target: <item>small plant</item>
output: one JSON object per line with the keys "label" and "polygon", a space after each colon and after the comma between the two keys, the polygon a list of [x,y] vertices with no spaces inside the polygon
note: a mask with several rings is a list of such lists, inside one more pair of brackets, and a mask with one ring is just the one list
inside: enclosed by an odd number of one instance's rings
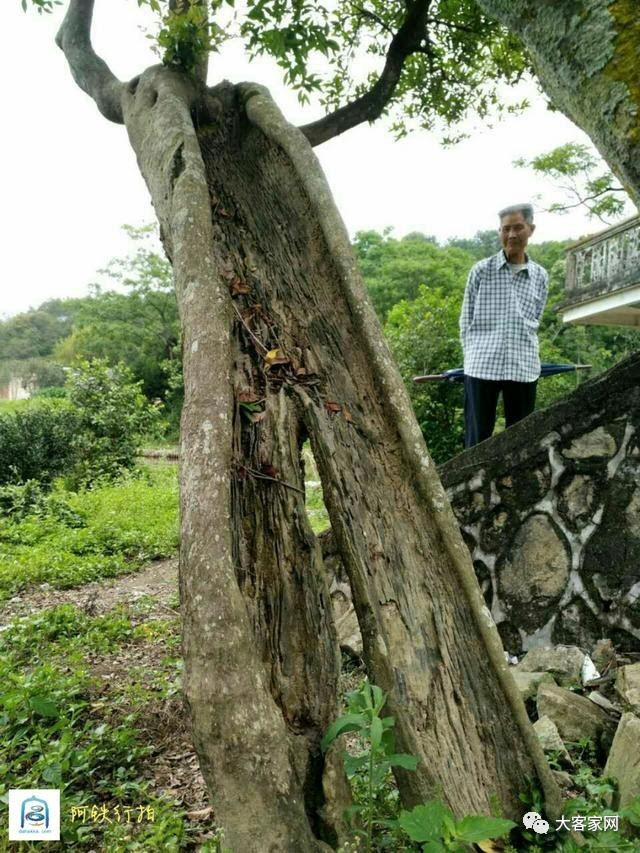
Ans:
{"label": "small plant", "polygon": [[423,844],[422,849],[423,853],[445,853],[449,851],[456,853],[463,853],[468,849],[468,845],[505,836],[517,825],[512,821],[497,817],[467,816],[457,822],[449,809],[436,800],[415,807],[410,811],[402,811],[398,820],[398,824],[410,839]]}
{"label": "small plant", "polygon": [[[344,753],[345,770],[352,783],[363,770],[366,776],[366,791],[363,804],[352,807],[351,811],[362,816],[364,829],[358,833],[366,839],[366,851],[374,851],[374,828],[378,826],[395,832],[394,850],[405,849],[404,839],[414,842],[421,842],[424,853],[446,853],[450,851],[464,851],[471,843],[504,836],[516,825],[511,821],[495,817],[468,816],[456,821],[450,811],[441,802],[433,801],[416,807],[411,811],[402,811],[398,819],[376,819],[375,812],[377,797],[389,777],[391,769],[395,767],[405,770],[415,770],[417,761],[416,757],[394,751],[394,717],[381,715],[387,698],[380,688],[365,681],[358,691],[347,694],[347,713],[337,719],[329,728],[322,742],[322,748],[325,752],[336,738],[349,732],[355,733],[367,747],[357,756]],[[382,847],[388,848],[389,836],[380,840]]]}
{"label": "small plant", "polygon": [[347,713],[337,719],[329,728],[322,741],[322,748],[325,752],[336,738],[348,732],[355,732],[367,747],[357,757],[344,753],[345,769],[348,777],[353,778],[360,770],[365,770],[367,775],[367,785],[364,805],[352,807],[352,812],[361,814],[364,820],[364,835],[366,839],[368,852],[373,850],[374,815],[375,796],[393,766],[413,771],[417,765],[417,760],[414,756],[394,752],[394,729],[395,721],[392,716],[381,716],[387,697],[380,688],[365,681],[357,691],[347,694]]}

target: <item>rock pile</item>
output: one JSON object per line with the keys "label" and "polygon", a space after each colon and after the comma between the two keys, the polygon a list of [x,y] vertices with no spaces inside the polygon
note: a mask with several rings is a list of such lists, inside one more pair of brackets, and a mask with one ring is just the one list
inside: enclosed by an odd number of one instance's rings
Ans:
{"label": "rock pile", "polygon": [[[610,641],[599,641],[590,656],[575,646],[556,646],[531,650],[511,670],[534,724],[534,728],[545,752],[553,755],[555,762],[569,770],[572,764],[566,745],[587,738],[594,743],[605,765],[603,775],[617,780],[619,802],[612,803],[616,807],[623,807],[640,795],[640,662],[636,662],[637,656],[629,657],[616,655]],[[560,784],[571,785],[571,777],[560,771],[557,775]]]}

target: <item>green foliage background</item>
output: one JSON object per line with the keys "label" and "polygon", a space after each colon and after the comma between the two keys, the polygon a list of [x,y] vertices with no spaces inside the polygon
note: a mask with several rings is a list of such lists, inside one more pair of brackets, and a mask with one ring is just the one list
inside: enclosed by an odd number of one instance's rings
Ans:
{"label": "green foliage background", "polygon": [[[82,360],[100,358],[111,368],[123,362],[147,399],[163,403],[159,438],[176,441],[183,396],[179,322],[169,263],[148,243],[149,228],[128,228],[136,250],[128,257],[112,261],[105,272],[117,289],[93,288],[91,295],[80,299],[55,299],[0,324],[0,383],[12,375],[35,378],[41,388],[51,386],[51,396],[61,383],[62,369]],[[413,375],[437,372],[463,364],[458,335],[458,316],[470,266],[500,249],[496,230],[479,231],[472,237],[452,238],[442,245],[431,235],[413,233],[399,239],[389,229],[357,232],[353,243],[363,277],[413,403],[416,415],[433,457],[439,464],[462,450],[463,390],[458,383],[413,384]],[[578,383],[609,368],[639,347],[635,330],[602,326],[563,326],[555,310],[564,298],[565,252],[572,240],[531,243],[530,256],[549,271],[549,297],[539,330],[542,360],[592,364],[591,372],[550,377],[539,382],[537,406],[544,407],[573,390]]]}

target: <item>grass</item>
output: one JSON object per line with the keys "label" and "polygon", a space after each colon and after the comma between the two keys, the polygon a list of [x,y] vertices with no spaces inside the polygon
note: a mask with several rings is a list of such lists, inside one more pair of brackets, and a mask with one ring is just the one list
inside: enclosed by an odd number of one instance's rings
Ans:
{"label": "grass", "polygon": [[305,475],[305,502],[307,515],[313,532],[317,535],[325,531],[330,525],[328,514],[324,502],[322,489],[316,464],[311,450],[310,441],[303,444],[302,453]]}
{"label": "grass", "polygon": [[0,601],[16,594],[30,585],[46,582],[57,588],[69,588],[102,578],[133,571],[147,561],[174,553],[178,544],[178,514],[177,471],[174,466],[150,466],[140,469],[142,473],[86,491],[71,493],[58,488],[32,512],[20,519],[0,518]]}
{"label": "grass", "polygon": [[[61,843],[37,842],[41,851],[64,849],[124,851],[185,850],[219,853],[219,836],[196,819],[190,819],[180,802],[156,775],[166,764],[165,752],[182,742],[180,619],[148,594],[97,617],[68,602],[10,622],[0,628],[0,811],[10,788],[59,788],[61,792]],[[0,519],[0,600],[44,581],[57,588],[80,586],[88,581],[134,570],[151,558],[175,554],[178,542],[177,466],[153,464],[113,483],[76,493],[64,491],[61,483]],[[5,833],[0,830],[0,851],[33,849],[32,843],[8,844]]]}
{"label": "grass", "polygon": [[[155,748],[144,735],[140,720],[149,703],[163,700],[176,691],[180,673],[178,624],[176,619],[149,620],[136,624],[135,614],[120,608],[94,618],[70,604],[64,604],[12,624],[0,634],[0,800],[6,802],[7,788],[61,788],[61,842],[71,849],[145,850],[151,849],[184,850],[192,827],[171,797],[155,794],[147,768]],[[161,670],[146,673],[144,687],[121,679],[106,690],[90,669],[91,656],[117,653],[119,649],[143,646],[158,642],[166,653]],[[89,819],[93,805],[111,816],[111,823]]]}
{"label": "grass", "polygon": [[5,414],[11,414],[17,411],[23,410],[27,408],[44,406],[51,407],[55,407],[60,405],[64,405],[64,401],[59,398],[32,397],[27,399],[13,400],[0,399],[0,415]]}

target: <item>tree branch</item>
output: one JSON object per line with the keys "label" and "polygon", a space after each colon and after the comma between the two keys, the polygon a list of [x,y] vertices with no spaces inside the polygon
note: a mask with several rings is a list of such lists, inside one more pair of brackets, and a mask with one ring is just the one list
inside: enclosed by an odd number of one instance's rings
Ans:
{"label": "tree branch", "polygon": [[380,26],[380,28],[388,33],[393,37],[394,33],[392,29],[377,15],[373,12],[360,6],[354,6],[355,11],[362,17],[372,20]]}
{"label": "tree branch", "polygon": [[94,100],[100,111],[108,120],[120,124],[124,123],[121,99],[125,88],[123,83],[117,79],[106,64],[94,51],[91,43],[90,32],[94,4],[94,0],[71,0],[68,10],[56,37],[56,43],[63,50],[73,76],[78,86]]}
{"label": "tree branch", "polygon": [[402,24],[391,41],[386,56],[385,65],[377,81],[368,92],[317,121],[299,128],[314,147],[340,134],[365,121],[373,121],[380,117],[386,105],[392,97],[400,77],[406,58],[413,53],[419,51],[424,38],[430,0],[417,0],[407,4],[407,14]]}

